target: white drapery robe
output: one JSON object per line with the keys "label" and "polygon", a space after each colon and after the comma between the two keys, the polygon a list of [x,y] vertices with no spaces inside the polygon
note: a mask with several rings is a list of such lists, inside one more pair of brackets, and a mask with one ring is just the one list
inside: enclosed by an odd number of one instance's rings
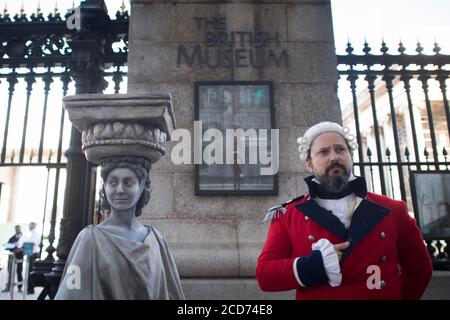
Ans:
{"label": "white drapery robe", "polygon": [[111,299],[126,300],[184,299],[184,297],[178,272],[173,258],[168,247],[161,234],[153,228],[149,226],[149,233],[143,243],[126,239],[113,234],[97,226],[91,225],[81,231],[74,243],[68,257],[59,288],[54,299],[63,300],[69,299],[84,300]]}

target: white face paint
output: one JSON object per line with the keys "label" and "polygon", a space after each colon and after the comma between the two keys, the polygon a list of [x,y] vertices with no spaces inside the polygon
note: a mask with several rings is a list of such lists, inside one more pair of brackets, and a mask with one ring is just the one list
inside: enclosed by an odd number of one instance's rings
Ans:
{"label": "white face paint", "polygon": [[109,173],[104,184],[106,196],[111,207],[116,210],[120,211],[127,210],[136,205],[143,190],[144,182],[140,183],[138,178],[134,172],[127,168],[116,168]]}

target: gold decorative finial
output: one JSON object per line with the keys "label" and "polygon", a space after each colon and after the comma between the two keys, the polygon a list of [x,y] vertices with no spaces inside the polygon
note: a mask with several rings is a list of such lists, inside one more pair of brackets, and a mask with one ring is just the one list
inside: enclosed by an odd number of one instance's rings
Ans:
{"label": "gold decorative finial", "polygon": [[76,8],[75,7],[75,1],[73,0],[72,3],[72,9]]}
{"label": "gold decorative finial", "polygon": [[124,2],[124,0],[122,0],[122,3],[120,7],[122,15],[124,14],[126,8]]}
{"label": "gold decorative finial", "polygon": [[24,7],[24,2],[22,1],[20,12],[21,17],[23,14],[24,16],[24,10],[25,12]]}
{"label": "gold decorative finial", "polygon": [[39,15],[41,11],[40,2],[39,0],[38,0],[36,12],[37,15]]}
{"label": "gold decorative finial", "polygon": [[57,2],[57,0],[55,0],[54,13],[54,15],[57,15],[58,11]]}
{"label": "gold decorative finial", "polygon": [[3,11],[3,12],[4,17],[7,13],[8,12],[7,7],[7,1],[5,1],[5,3]]}

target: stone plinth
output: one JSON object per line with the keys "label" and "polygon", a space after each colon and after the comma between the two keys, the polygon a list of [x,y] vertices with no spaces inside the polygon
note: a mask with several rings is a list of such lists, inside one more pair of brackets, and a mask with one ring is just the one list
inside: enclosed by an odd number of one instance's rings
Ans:
{"label": "stone plinth", "polygon": [[[152,167],[152,174],[158,183],[153,185],[153,194],[149,205],[144,209],[143,222],[152,224],[162,232],[168,242],[185,283],[188,298],[190,292],[204,292],[200,298],[225,296],[229,298],[244,299],[279,297],[295,297],[292,293],[276,295],[260,292],[254,280],[256,261],[266,237],[267,227],[261,221],[267,208],[304,193],[306,171],[298,156],[296,139],[312,124],[325,120],[341,122],[341,118],[336,91],[337,73],[333,39],[330,2],[326,0],[268,0],[263,2],[251,1],[191,1],[187,0],[171,1],[132,0],[129,37],[128,74],[128,90],[130,94],[154,92],[169,93],[173,98],[173,108],[178,127],[192,131],[194,122],[194,81],[272,81],[274,88],[275,128],[280,128],[280,151],[279,194],[274,196],[195,196],[194,165],[175,165],[169,160],[173,143],[167,143],[167,156]],[[245,32],[242,44],[239,40],[226,54],[224,45],[205,45],[205,35],[208,31],[241,37],[235,32]],[[261,51],[266,60],[257,60],[261,65],[256,68],[251,60],[257,51]],[[265,32],[265,41],[255,39],[257,32]],[[223,54],[233,56],[232,61],[223,60]]]}

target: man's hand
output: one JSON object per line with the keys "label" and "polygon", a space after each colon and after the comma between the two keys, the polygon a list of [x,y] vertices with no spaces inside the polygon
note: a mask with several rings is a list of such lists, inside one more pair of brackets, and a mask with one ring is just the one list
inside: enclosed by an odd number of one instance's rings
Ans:
{"label": "man's hand", "polygon": [[342,251],[349,247],[350,246],[350,242],[348,241],[334,245],[334,248],[338,256],[339,260],[341,260],[342,255]]}

